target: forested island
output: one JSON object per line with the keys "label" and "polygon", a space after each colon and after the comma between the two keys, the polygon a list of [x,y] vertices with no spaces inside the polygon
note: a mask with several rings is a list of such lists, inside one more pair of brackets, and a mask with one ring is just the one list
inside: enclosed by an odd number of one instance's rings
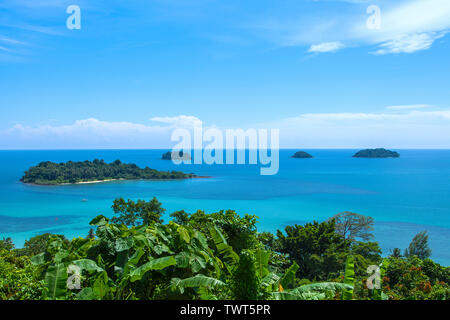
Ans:
{"label": "forested island", "polygon": [[175,158],[179,159],[180,160],[190,160],[191,158],[189,154],[182,151],[179,151],[178,153],[174,151],[173,152],[169,151],[162,155],[162,159],[165,160],[171,160]]}
{"label": "forested island", "polygon": [[28,169],[20,181],[40,185],[52,185],[97,182],[116,180],[127,180],[180,179],[195,178],[195,174],[188,174],[178,171],[160,171],[147,167],[141,168],[134,164],[121,163],[120,159],[107,164],[104,160],[95,159],[94,161],[89,161],[77,162],[69,161],[65,163],[56,163],[48,161],[39,163],[39,164]]}
{"label": "forested island", "polygon": [[[117,198],[112,205],[114,215],[111,219],[100,214],[90,222],[90,230],[85,237],[68,239],[63,235],[45,233],[27,240],[23,248],[16,249],[10,237],[0,241],[0,300],[203,300],[450,300],[450,268],[442,266],[430,259],[431,253],[426,232],[418,233],[404,251],[397,247],[383,257],[379,245],[373,238],[373,218],[350,212],[338,213],[326,221],[289,225],[275,233],[257,231],[257,217],[253,215],[240,215],[232,210],[209,213],[199,210],[190,214],[183,210],[170,213],[170,222],[166,223],[162,219],[166,211],[157,199],[136,201]],[[77,286],[72,286],[74,270],[78,270],[81,278]],[[368,274],[368,266],[380,267],[378,273]],[[380,287],[367,287],[368,279],[378,283]]]}
{"label": "forested island", "polygon": [[291,158],[313,158],[313,156],[306,152],[302,151],[298,151],[293,155],[292,154]]}
{"label": "forested island", "polygon": [[397,152],[389,150],[382,148],[378,148],[374,149],[367,149],[358,151],[357,153],[353,155],[353,157],[358,158],[397,158],[400,156]]}

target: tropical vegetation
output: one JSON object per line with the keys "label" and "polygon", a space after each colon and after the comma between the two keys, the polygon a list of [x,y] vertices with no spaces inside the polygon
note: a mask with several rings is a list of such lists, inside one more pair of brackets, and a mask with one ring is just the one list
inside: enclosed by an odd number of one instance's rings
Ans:
{"label": "tropical vegetation", "polygon": [[[208,214],[200,210],[193,213],[178,211],[171,213],[169,223],[164,222],[165,209],[157,199],[136,201],[119,198],[112,205],[114,216],[109,218],[100,214],[90,222],[91,229],[88,235],[70,240],[61,235],[47,234],[39,235],[27,241],[22,249],[15,249],[11,239],[0,240],[0,299],[126,300],[172,299],[213,300],[217,299],[236,300],[272,300],[429,299],[450,300],[450,268],[439,265],[427,257],[415,255],[428,246],[423,236],[408,247],[408,257],[399,253],[383,258],[379,246],[368,235],[374,220],[344,213],[327,221],[288,226],[275,234],[257,231],[257,217],[252,215],[241,216],[231,209]],[[354,233],[344,232],[343,225],[358,223]]]}
{"label": "tropical vegetation", "polygon": [[304,151],[298,151],[294,153],[295,154],[290,157],[292,158],[312,158],[314,157],[310,154]]}
{"label": "tropical vegetation", "polygon": [[94,181],[117,180],[159,179],[183,179],[195,177],[195,175],[176,171],[160,171],[147,167],[141,168],[134,164],[121,163],[120,159],[108,164],[103,160],[96,159],[92,161],[77,162],[69,161],[65,163],[56,163],[48,161],[40,163],[36,166],[29,168],[21,179],[22,182],[43,185],[48,185],[85,182]]}
{"label": "tropical vegetation", "polygon": [[397,158],[401,155],[397,152],[389,150],[382,148],[377,148],[375,149],[367,149],[361,150],[356,153],[355,153],[353,157],[360,158]]}

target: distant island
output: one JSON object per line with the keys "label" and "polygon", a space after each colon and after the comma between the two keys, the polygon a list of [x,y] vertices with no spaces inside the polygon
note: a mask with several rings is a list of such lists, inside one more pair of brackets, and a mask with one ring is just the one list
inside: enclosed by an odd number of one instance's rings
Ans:
{"label": "distant island", "polygon": [[95,159],[94,161],[75,162],[69,161],[65,163],[42,162],[26,171],[20,181],[40,185],[54,185],[67,184],[88,183],[103,182],[115,180],[142,180],[169,179],[185,179],[198,177],[193,174],[188,174],[178,171],[160,171],[146,167],[142,169],[135,164],[127,164],[117,160],[109,164],[102,160]]}
{"label": "distant island", "polygon": [[165,160],[171,160],[175,158],[177,158],[181,160],[190,160],[191,158],[189,154],[187,153],[183,153],[183,151],[179,151],[177,155],[177,152],[175,151],[168,151],[162,155],[162,159]]}
{"label": "distant island", "polygon": [[292,154],[291,158],[313,158],[313,156],[306,152],[302,151],[298,151],[293,155]]}
{"label": "distant island", "polygon": [[354,155],[353,156],[353,157],[358,158],[397,158],[400,156],[397,152],[384,149],[385,148],[378,148],[374,149],[369,149],[361,150]]}

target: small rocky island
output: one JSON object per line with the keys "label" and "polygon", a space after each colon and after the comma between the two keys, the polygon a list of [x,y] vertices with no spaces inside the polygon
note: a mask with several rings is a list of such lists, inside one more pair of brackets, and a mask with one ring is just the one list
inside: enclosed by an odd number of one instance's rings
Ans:
{"label": "small rocky island", "polygon": [[179,160],[190,160],[191,158],[189,154],[182,151],[177,152],[175,151],[168,151],[162,155],[162,159],[165,160],[170,160],[174,159]]}
{"label": "small rocky island", "polygon": [[399,153],[382,148],[377,148],[375,149],[367,149],[358,151],[353,157],[358,158],[397,158],[400,156]]}
{"label": "small rocky island", "polygon": [[109,164],[102,160],[95,159],[94,161],[75,162],[69,161],[65,163],[42,162],[35,166],[29,168],[21,179],[21,182],[39,185],[50,185],[73,184],[90,183],[103,182],[117,180],[138,180],[181,179],[196,178],[197,176],[193,174],[188,174],[178,171],[160,171],[147,167],[141,168],[134,164],[127,164],[117,160]]}
{"label": "small rocky island", "polygon": [[302,151],[298,151],[293,155],[292,154],[291,158],[313,158],[313,156],[306,152]]}

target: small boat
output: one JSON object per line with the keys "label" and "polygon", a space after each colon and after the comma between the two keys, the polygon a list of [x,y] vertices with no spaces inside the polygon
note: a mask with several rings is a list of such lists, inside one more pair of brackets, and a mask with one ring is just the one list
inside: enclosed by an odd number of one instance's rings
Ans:
{"label": "small boat", "polygon": [[88,200],[84,198],[80,201],[83,202],[87,202]]}

